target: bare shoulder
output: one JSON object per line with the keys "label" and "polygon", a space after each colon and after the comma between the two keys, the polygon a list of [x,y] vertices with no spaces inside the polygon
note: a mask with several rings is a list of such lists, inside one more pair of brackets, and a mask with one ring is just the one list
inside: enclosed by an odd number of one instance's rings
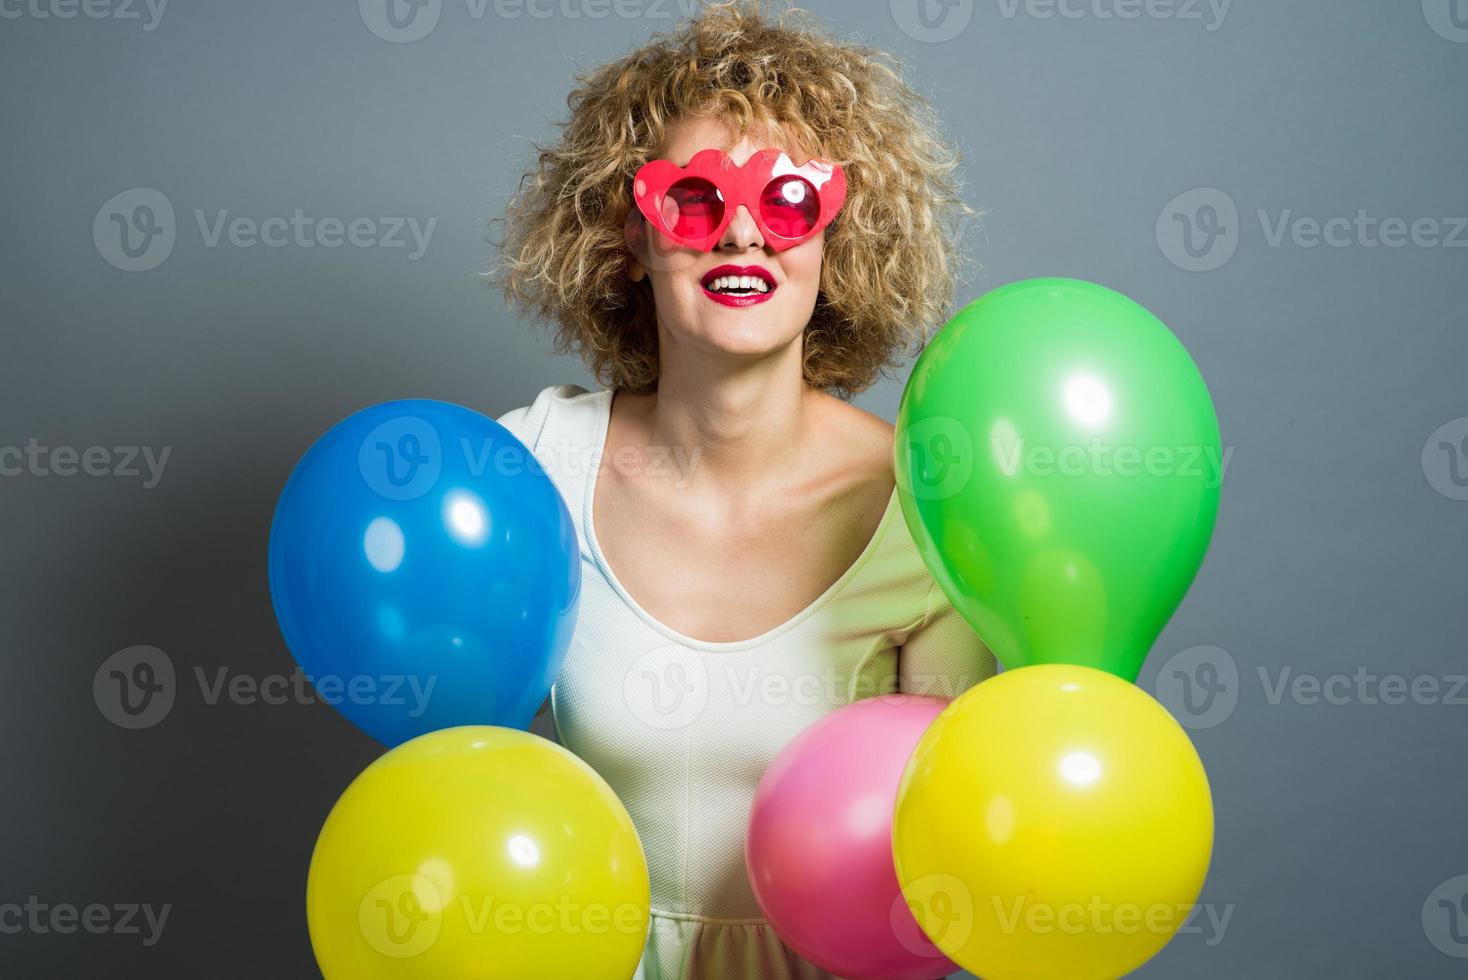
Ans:
{"label": "bare shoulder", "polygon": [[881,417],[833,396],[826,395],[824,403],[830,429],[837,437],[834,443],[838,448],[836,463],[854,484],[863,485],[875,495],[884,499],[889,495],[894,484],[892,461],[895,427]]}

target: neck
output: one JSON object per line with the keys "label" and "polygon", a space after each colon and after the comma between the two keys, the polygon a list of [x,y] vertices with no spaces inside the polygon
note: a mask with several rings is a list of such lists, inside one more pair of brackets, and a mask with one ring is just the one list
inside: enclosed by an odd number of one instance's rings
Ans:
{"label": "neck", "polygon": [[694,463],[688,480],[691,486],[764,493],[790,484],[792,475],[803,468],[820,394],[805,384],[801,371],[802,337],[791,344],[769,355],[748,359],[732,357],[723,352],[699,357],[666,343],[660,348],[659,387],[647,404],[645,427],[648,446],[667,447]]}

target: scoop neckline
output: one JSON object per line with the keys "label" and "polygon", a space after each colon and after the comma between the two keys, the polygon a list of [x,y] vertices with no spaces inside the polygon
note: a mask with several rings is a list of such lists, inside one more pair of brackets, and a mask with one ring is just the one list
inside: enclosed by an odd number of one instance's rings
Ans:
{"label": "scoop neckline", "polygon": [[698,639],[679,632],[652,615],[628,591],[614,572],[599,543],[594,526],[594,501],[601,461],[605,454],[614,389],[607,388],[598,393],[597,431],[593,444],[595,464],[590,467],[582,498],[582,524],[590,556],[623,602],[650,627],[677,644],[691,649],[712,652],[737,652],[762,646],[798,626],[832,600],[860,571],[877,551],[891,524],[898,505],[897,488],[895,484],[876,529],[854,561],[814,600],[787,620],[754,637],[732,641],[711,641]]}

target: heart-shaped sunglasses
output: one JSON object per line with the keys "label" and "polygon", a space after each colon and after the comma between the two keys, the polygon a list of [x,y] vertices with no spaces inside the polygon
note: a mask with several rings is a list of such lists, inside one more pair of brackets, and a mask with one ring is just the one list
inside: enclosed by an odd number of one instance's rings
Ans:
{"label": "heart-shaped sunglasses", "polygon": [[829,224],[844,203],[847,183],[840,165],[816,159],[796,167],[786,152],[776,148],[765,148],[752,155],[741,168],[724,151],[713,148],[698,151],[684,168],[662,159],[650,160],[637,171],[632,185],[637,208],[656,229],[685,247],[704,252],[712,251],[740,205],[746,206],[769,248],[777,253],[808,240]]}

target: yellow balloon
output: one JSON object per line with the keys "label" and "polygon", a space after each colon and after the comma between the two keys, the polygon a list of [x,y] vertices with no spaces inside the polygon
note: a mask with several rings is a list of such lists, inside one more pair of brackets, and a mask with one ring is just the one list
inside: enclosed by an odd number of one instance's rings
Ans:
{"label": "yellow balloon", "polygon": [[1213,841],[1213,809],[1206,773],[1186,733],[1160,704],[1130,682],[1091,667],[1048,663],[1006,671],[964,692],[933,722],[913,752],[900,785],[893,828],[894,863],[907,902],[924,931],[955,963],[988,980],[1113,980],[1135,969],[1161,949],[1189,916],[1207,874]]}
{"label": "yellow balloon", "polygon": [[392,749],[364,770],[350,785],[327,817],[311,860],[307,888],[308,925],[317,962],[326,980],[524,980],[529,977],[574,980],[628,980],[639,962],[648,932],[649,880],[643,848],[625,808],[599,774],[565,748],[526,732],[493,726],[466,726],[431,732]]}

